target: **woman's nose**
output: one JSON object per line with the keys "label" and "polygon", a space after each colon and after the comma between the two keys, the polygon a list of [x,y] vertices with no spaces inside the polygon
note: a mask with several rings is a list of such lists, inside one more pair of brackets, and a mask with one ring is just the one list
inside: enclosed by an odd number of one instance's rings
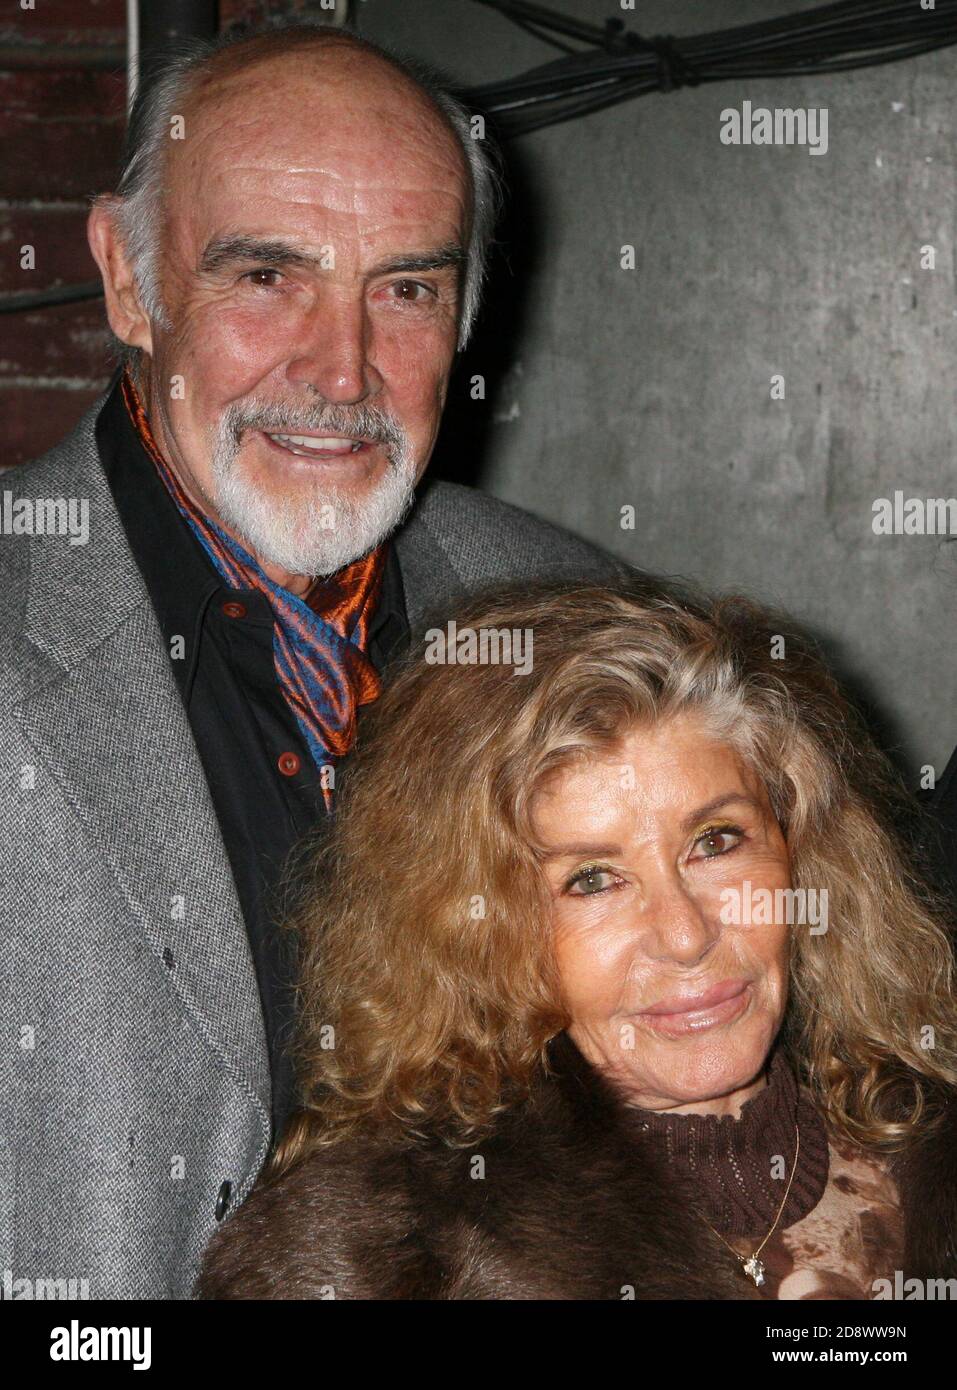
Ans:
{"label": "woman's nose", "polygon": [[720,922],[687,889],[684,884],[677,882],[658,889],[653,896],[647,897],[642,912],[642,934],[645,953],[649,959],[674,962],[683,965],[694,965],[710,951],[720,935]]}

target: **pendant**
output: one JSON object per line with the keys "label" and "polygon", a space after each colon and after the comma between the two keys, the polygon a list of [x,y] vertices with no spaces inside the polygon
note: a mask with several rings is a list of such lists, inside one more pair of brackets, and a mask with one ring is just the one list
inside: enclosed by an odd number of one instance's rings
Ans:
{"label": "pendant", "polygon": [[759,1288],[765,1281],[765,1268],[762,1262],[758,1259],[756,1255],[752,1255],[743,1265],[744,1271],[753,1281]]}

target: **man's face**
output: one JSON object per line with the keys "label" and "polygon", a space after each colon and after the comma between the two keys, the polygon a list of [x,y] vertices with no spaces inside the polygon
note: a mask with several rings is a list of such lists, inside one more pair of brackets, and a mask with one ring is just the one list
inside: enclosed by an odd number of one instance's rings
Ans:
{"label": "man's face", "polygon": [[467,169],[454,137],[418,95],[387,67],[337,45],[321,53],[221,78],[185,111],[185,139],[172,142],[159,282],[170,328],[152,324],[148,386],[151,421],[158,442],[191,497],[249,545],[273,576],[330,573],[370,549],[399,522],[434,447],[458,335],[460,288],[470,215]]}

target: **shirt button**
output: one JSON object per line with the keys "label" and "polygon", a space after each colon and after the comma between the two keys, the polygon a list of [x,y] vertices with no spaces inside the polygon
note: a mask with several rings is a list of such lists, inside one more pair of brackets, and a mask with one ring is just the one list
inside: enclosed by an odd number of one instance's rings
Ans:
{"label": "shirt button", "polygon": [[277,763],[279,770],[284,776],[291,777],[296,775],[301,770],[301,759],[293,752],[285,752],[280,755]]}
{"label": "shirt button", "polygon": [[238,601],[227,601],[222,604],[222,613],[229,618],[238,619],[244,618],[247,614],[247,610],[245,605]]}
{"label": "shirt button", "polygon": [[222,1221],[229,1207],[231,1195],[231,1182],[227,1180],[222,1183],[217,1198],[215,1209],[215,1218],[217,1222]]}

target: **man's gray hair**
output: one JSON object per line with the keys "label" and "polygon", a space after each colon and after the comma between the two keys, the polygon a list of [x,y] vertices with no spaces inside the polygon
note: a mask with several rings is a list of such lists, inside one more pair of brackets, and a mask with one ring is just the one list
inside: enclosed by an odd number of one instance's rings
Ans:
{"label": "man's gray hair", "polygon": [[[499,152],[480,126],[482,138],[473,136],[473,114],[445,85],[433,69],[342,29],[296,18],[269,24],[251,31],[222,35],[213,40],[182,40],[166,53],[160,65],[141,87],[129,118],[119,180],[114,195],[105,195],[101,201],[110,208],[133,270],[141,305],[151,320],[167,330],[171,327],[159,285],[159,254],[163,220],[166,160],[172,119],[181,114],[193,86],[207,73],[218,54],[255,40],[274,36],[291,51],[312,43],[335,39],[378,56],[406,76],[442,114],[458,140],[470,171],[472,202],[472,223],[464,270],[458,350],[465,348],[479,309],[495,227],[502,208],[503,184]],[[141,350],[116,341],[119,358],[133,365],[139,361]],[[261,55],[254,45],[250,62]]]}

